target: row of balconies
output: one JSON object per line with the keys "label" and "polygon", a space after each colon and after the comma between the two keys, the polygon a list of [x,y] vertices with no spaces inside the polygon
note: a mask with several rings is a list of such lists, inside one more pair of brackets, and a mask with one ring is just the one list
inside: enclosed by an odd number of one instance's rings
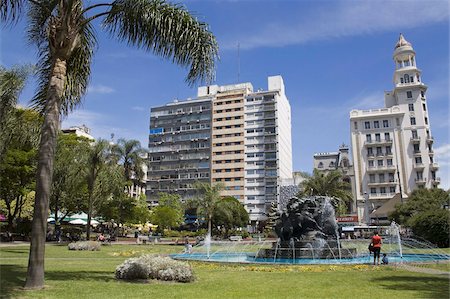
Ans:
{"label": "row of balconies", "polygon": [[391,180],[386,180],[375,182],[376,181],[368,182],[367,186],[390,186],[395,185],[397,184],[397,180],[393,179],[389,179]]}
{"label": "row of balconies", "polygon": [[392,144],[392,139],[377,139],[373,140],[366,140],[364,143],[365,146],[382,145],[385,144]]}
{"label": "row of balconies", "polygon": [[[414,136],[410,138],[410,141],[413,143],[420,143],[421,138],[418,136]],[[434,141],[434,137],[430,136],[428,136],[426,137],[426,141],[428,144],[432,144]]]}
{"label": "row of balconies", "polygon": [[380,166],[368,166],[367,171],[368,172],[380,172],[391,170],[395,170],[396,168],[396,166],[394,165],[384,165]]}
{"label": "row of balconies", "polygon": [[385,157],[393,156],[393,153],[392,152],[382,153],[384,152],[381,152],[377,153],[368,153],[367,156],[370,157],[380,157],[387,156]]}

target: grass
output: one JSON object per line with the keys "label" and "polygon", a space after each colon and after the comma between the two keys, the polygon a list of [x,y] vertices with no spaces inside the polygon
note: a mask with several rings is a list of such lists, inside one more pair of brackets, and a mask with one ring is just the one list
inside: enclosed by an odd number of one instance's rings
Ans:
{"label": "grass", "polygon": [[153,245],[120,245],[104,246],[98,252],[69,251],[66,246],[46,245],[46,289],[37,291],[25,291],[21,289],[25,280],[28,255],[28,246],[0,247],[0,296],[4,298],[137,298],[145,297],[152,298],[305,298],[368,298],[375,294],[379,298],[449,298],[449,276],[443,276],[408,272],[388,266],[353,265],[331,266],[327,265],[307,266],[240,265],[193,262],[191,264],[197,277],[196,282],[187,284],[152,281],[145,283],[137,283],[118,281],[114,278],[114,271],[117,266],[130,256],[146,253],[157,253],[164,254],[182,252],[183,246]]}

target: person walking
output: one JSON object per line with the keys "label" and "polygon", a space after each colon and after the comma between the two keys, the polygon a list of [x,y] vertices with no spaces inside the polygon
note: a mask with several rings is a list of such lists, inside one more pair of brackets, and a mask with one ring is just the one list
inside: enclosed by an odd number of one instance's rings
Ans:
{"label": "person walking", "polygon": [[372,243],[374,256],[374,260],[373,264],[375,265],[375,264],[379,265],[380,263],[380,255],[382,242],[382,238],[378,235],[378,231],[374,231],[374,234],[372,238]]}

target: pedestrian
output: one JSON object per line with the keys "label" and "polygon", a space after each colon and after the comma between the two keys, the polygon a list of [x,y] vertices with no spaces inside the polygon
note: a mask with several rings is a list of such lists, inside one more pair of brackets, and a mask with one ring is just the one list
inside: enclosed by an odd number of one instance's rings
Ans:
{"label": "pedestrian", "polygon": [[374,231],[374,235],[373,235],[371,244],[373,248],[374,257],[374,261],[373,263],[375,266],[375,264],[379,265],[380,261],[380,254],[382,242],[382,238],[378,235],[378,231]]}
{"label": "pedestrian", "polygon": [[382,260],[382,264],[388,265],[389,263],[388,258],[386,253],[384,253],[383,256]]}

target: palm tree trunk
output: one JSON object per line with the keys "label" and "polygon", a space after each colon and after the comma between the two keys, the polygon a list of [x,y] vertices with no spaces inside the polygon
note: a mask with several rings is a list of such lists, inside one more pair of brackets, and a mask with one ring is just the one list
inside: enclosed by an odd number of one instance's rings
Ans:
{"label": "palm tree trunk", "polygon": [[53,171],[53,165],[56,147],[57,136],[60,124],[60,112],[61,98],[63,94],[65,78],[66,78],[66,61],[56,58],[52,66],[52,73],[47,94],[47,100],[45,109],[44,122],[42,128],[38,157],[35,200],[32,226],[31,243],[29,256],[28,269],[25,288],[30,289],[39,289],[44,287],[44,266],[45,244],[49,203],[49,199],[51,191],[51,186]]}

